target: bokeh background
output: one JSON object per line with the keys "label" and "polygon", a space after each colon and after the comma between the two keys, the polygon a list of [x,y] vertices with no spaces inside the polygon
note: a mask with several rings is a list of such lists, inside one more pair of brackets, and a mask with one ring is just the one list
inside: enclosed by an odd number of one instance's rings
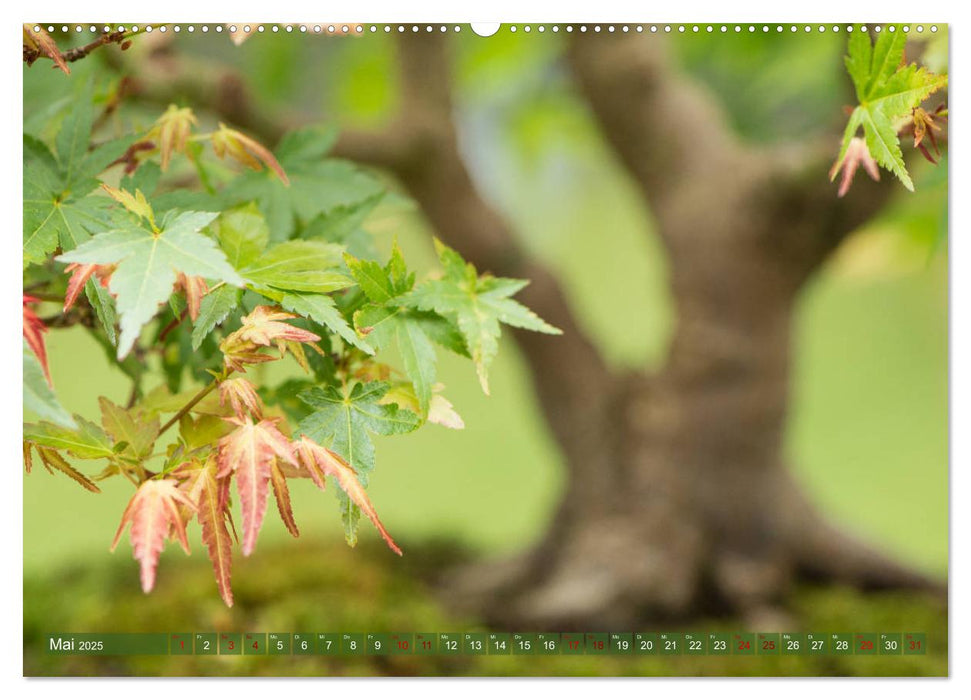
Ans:
{"label": "bokeh background", "polygon": [[[442,605],[433,585],[441,571],[467,560],[524,549],[543,533],[563,488],[560,456],[532,395],[526,370],[512,341],[504,341],[491,374],[492,397],[482,395],[470,364],[442,354],[439,377],[467,426],[462,432],[431,426],[413,435],[377,439],[377,467],[369,491],[382,519],[406,552],[401,561],[381,548],[367,526],[356,550],[344,546],[336,499],[306,483],[293,483],[294,511],[304,537],[294,543],[276,517],[268,517],[254,555],[234,567],[237,607],[224,609],[198,539],[189,558],[172,546],[162,557],[156,591],[144,597],[126,544],[110,555],[107,550],[130,493],[130,484],[112,479],[98,496],[42,471],[24,478],[24,617],[26,674],[562,674],[946,674],[946,611],[915,594],[864,594],[833,588],[800,590],[793,603],[804,628],[825,631],[928,631],[931,656],[905,658],[749,659],[436,659],[52,659],[39,651],[43,633],[55,631],[469,631],[479,622],[454,616]],[[797,313],[792,406],[785,445],[793,466],[821,508],[842,526],[926,573],[946,577],[948,557],[948,401],[947,158],[936,169],[924,163],[915,171],[916,194],[901,191],[884,213],[850,238],[804,292]],[[651,217],[607,147],[564,67],[562,37],[509,32],[508,27],[486,40],[465,29],[454,36],[456,96],[462,147],[477,185],[512,222],[524,243],[558,273],[583,324],[614,367],[658,366],[668,344],[672,323],[664,249],[650,234]],[[738,131],[748,139],[769,143],[832,129],[849,97],[839,66],[846,41],[840,34],[685,35],[673,43],[683,64],[722,98]],[[394,113],[397,93],[393,42],[380,34],[351,39],[263,33],[235,47],[224,33],[175,37],[172,50],[235,65],[256,100],[326,125],[380,126]],[[123,403],[130,386],[81,328],[49,333],[50,366],[60,399],[72,412],[96,416],[98,395]],[[430,229],[404,196],[382,204],[365,225],[385,252],[395,237],[418,271],[434,268]],[[64,78],[43,63],[24,69],[25,129],[70,106]],[[73,66],[72,80],[117,78],[109,61],[97,53]],[[924,47],[924,62],[946,67],[947,40],[943,30]],[[699,621],[698,629],[732,629],[732,620]]]}

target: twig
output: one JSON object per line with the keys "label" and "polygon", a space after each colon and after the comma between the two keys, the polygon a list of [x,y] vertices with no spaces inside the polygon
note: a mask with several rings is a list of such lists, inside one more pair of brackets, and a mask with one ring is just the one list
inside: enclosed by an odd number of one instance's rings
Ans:
{"label": "twig", "polygon": [[160,428],[158,435],[162,434],[175,424],[195,406],[217,387],[221,381],[225,380],[233,370],[228,370],[222,377],[214,380],[202,389],[167,422]]}

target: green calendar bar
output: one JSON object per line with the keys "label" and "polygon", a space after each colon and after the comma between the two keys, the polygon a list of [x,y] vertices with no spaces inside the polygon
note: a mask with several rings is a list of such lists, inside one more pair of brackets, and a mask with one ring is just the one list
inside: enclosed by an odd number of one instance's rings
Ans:
{"label": "green calendar bar", "polygon": [[922,655],[927,653],[927,634],[922,632],[760,632],[612,632],[516,633],[494,632],[444,633],[379,632],[353,633],[176,632],[172,633],[72,633],[48,634],[45,638],[46,652],[52,655],[191,655],[256,656],[329,655],[333,656],[434,655],[595,655],[779,656],[811,655],[874,656]]}

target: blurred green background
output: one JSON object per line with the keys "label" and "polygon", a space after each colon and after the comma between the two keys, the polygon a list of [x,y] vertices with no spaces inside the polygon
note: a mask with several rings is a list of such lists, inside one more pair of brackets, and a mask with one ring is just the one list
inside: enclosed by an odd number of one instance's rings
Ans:
{"label": "blurred green background", "polygon": [[[138,624],[170,629],[176,620],[228,629],[296,631],[300,623],[398,626],[399,631],[475,625],[449,618],[421,583],[458,546],[462,558],[522,550],[543,533],[563,487],[559,456],[530,390],[529,377],[513,343],[504,340],[492,373],[492,397],[483,397],[469,363],[442,355],[439,376],[467,426],[462,432],[431,426],[414,435],[377,439],[377,468],[368,490],[384,522],[406,553],[403,563],[375,546],[374,532],[364,526],[359,550],[344,551],[337,501],[306,483],[293,483],[294,513],[307,541],[297,546],[271,512],[254,555],[233,572],[240,606],[222,610],[203,549],[196,538],[190,565],[172,546],[163,556],[155,593],[144,599],[127,544],[110,556],[107,548],[130,494],[130,485],[116,478],[97,496],[42,470],[24,479],[25,633]],[[901,192],[885,213],[849,240],[807,288],[799,304],[787,447],[793,467],[824,510],[849,530],[932,575],[946,576],[948,557],[948,399],[947,160],[936,168],[921,163],[915,174],[917,194]],[[454,37],[458,122],[464,151],[479,187],[514,223],[526,246],[558,272],[583,325],[615,367],[657,366],[666,352],[672,322],[664,252],[652,232],[652,220],[576,94],[563,60],[563,36],[513,33],[506,28],[487,40],[464,31]],[[767,143],[813,134],[837,133],[850,90],[841,68],[843,36],[794,34],[674,36],[674,45],[687,70],[716,90],[740,134]],[[325,123],[380,127],[395,111],[394,43],[379,33],[356,39],[261,34],[235,48],[224,35],[180,36],[174,49],[237,67],[261,105]],[[99,394],[122,403],[130,386],[81,328],[49,333],[50,364],[59,396],[69,411],[96,416]],[[915,603],[837,591],[807,592],[796,606],[820,624],[857,630],[865,617],[898,614],[897,626],[922,625],[945,645],[946,620]],[[410,263],[422,271],[433,268],[431,234],[418,212],[400,198],[380,207],[366,224],[384,252],[396,236]],[[64,79],[42,64],[24,71],[25,125],[43,111]],[[761,666],[755,669],[676,665],[684,673],[855,673],[860,669],[833,661],[817,666]],[[946,659],[927,665],[872,667],[871,673],[946,672]],[[96,56],[76,64],[73,79],[112,73]],[[257,592],[264,586],[286,596],[290,584],[300,602],[263,604]],[[666,673],[661,666],[602,665],[589,672]],[[499,662],[439,672],[514,673]],[[363,596],[370,578],[394,589],[388,600]],[[148,663],[118,671],[164,672]],[[112,672],[103,662],[75,672]],[[941,34],[924,53],[940,54]],[[389,672],[378,667],[360,667],[360,673]],[[400,673],[428,672],[406,664]],[[353,605],[369,608],[356,619]],[[355,666],[328,671],[354,674]],[[184,673],[205,672],[190,664]]]}

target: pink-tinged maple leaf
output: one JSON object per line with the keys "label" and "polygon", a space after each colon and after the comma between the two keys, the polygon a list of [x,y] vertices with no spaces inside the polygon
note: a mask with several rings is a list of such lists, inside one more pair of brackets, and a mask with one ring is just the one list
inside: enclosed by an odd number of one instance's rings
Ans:
{"label": "pink-tinged maple leaf", "polygon": [[321,338],[315,334],[282,321],[298,317],[272,306],[257,306],[249,315],[243,317],[241,327],[226,337],[220,344],[226,366],[235,371],[245,371],[245,365],[268,361],[272,359],[258,352],[260,348],[275,344],[282,354],[295,343],[307,343],[320,352],[314,343]]}
{"label": "pink-tinged maple leaf", "polygon": [[182,547],[188,553],[189,549],[183,520],[179,510],[180,503],[195,511],[195,506],[178,487],[178,481],[171,479],[153,480],[143,482],[124,511],[121,522],[111,547],[114,552],[127,524],[131,523],[130,538],[135,559],[140,562],[142,590],[147,594],[154,586],[158,560],[169,532],[173,528]]}
{"label": "pink-tinged maple leaf", "polygon": [[842,176],[837,195],[842,198],[849,189],[858,168],[861,164],[874,181],[879,181],[880,177],[878,165],[870,153],[864,140],[859,137],[854,137],[847,148],[843,162],[834,164],[830,172],[830,179],[835,178],[837,172],[842,171]]}
{"label": "pink-tinged maple leaf", "polygon": [[205,281],[202,277],[194,276],[188,276],[181,272],[178,274],[176,287],[182,290],[185,295],[189,314],[192,320],[196,321],[199,314],[202,298],[207,294],[209,290]]}
{"label": "pink-tinged maple leaf", "polygon": [[255,424],[248,416],[244,418],[226,418],[239,427],[220,440],[218,453],[219,477],[222,478],[234,473],[242,512],[243,535],[242,550],[246,556],[252,553],[266,512],[268,493],[268,484],[272,475],[273,462],[277,457],[290,463],[294,461],[292,449],[286,437],[277,429],[272,420],[264,419]]}
{"label": "pink-tinged maple leaf", "polygon": [[234,129],[228,127],[221,122],[217,131],[213,132],[211,141],[215,154],[220,158],[228,156],[238,162],[255,170],[261,170],[264,165],[273,170],[285,185],[289,185],[289,180],[283,168],[274,156],[271,151],[254,139]]}
{"label": "pink-tinged maple leaf", "polygon": [[300,466],[307,471],[319,489],[325,489],[327,476],[334,477],[341,488],[347,495],[373,523],[391,550],[401,556],[401,551],[381,522],[372,504],[352,467],[334,452],[321,446],[306,436],[293,443],[294,453]]}
{"label": "pink-tinged maple leaf", "polygon": [[69,280],[63,310],[67,311],[73,306],[87,282],[93,275],[97,275],[103,287],[107,287],[109,280],[116,265],[87,264],[73,263],[65,267],[65,272],[70,272],[71,276]]}
{"label": "pink-tinged maple leaf", "polygon": [[40,302],[36,298],[23,294],[23,336],[40,363],[49,384],[53,386],[49,369],[44,334],[49,330],[28,304]]}
{"label": "pink-tinged maple leaf", "polygon": [[228,607],[232,607],[234,601],[231,586],[232,552],[232,540],[227,524],[229,519],[227,490],[229,477],[219,478],[217,461],[211,457],[204,464],[194,463],[181,487],[196,505],[197,516],[201,529],[202,539],[213,567],[216,582],[221,596]]}
{"label": "pink-tinged maple leaf", "polygon": [[296,524],[292,511],[289,492],[285,476],[278,460],[274,459],[271,468],[271,482],[279,513],[287,529],[293,537],[299,537],[299,530]]}
{"label": "pink-tinged maple leaf", "polygon": [[262,419],[262,403],[253,385],[246,378],[238,377],[237,378],[227,379],[220,383],[219,387],[220,399],[220,405],[229,404],[238,418],[245,418],[247,411],[255,418]]}
{"label": "pink-tinged maple leaf", "polygon": [[281,321],[298,317],[294,314],[284,312],[270,306],[261,305],[256,307],[250,314],[242,318],[242,325],[238,332],[240,339],[262,346],[270,346],[272,342],[279,344],[286,341],[313,343],[320,340],[319,336],[311,332]]}

